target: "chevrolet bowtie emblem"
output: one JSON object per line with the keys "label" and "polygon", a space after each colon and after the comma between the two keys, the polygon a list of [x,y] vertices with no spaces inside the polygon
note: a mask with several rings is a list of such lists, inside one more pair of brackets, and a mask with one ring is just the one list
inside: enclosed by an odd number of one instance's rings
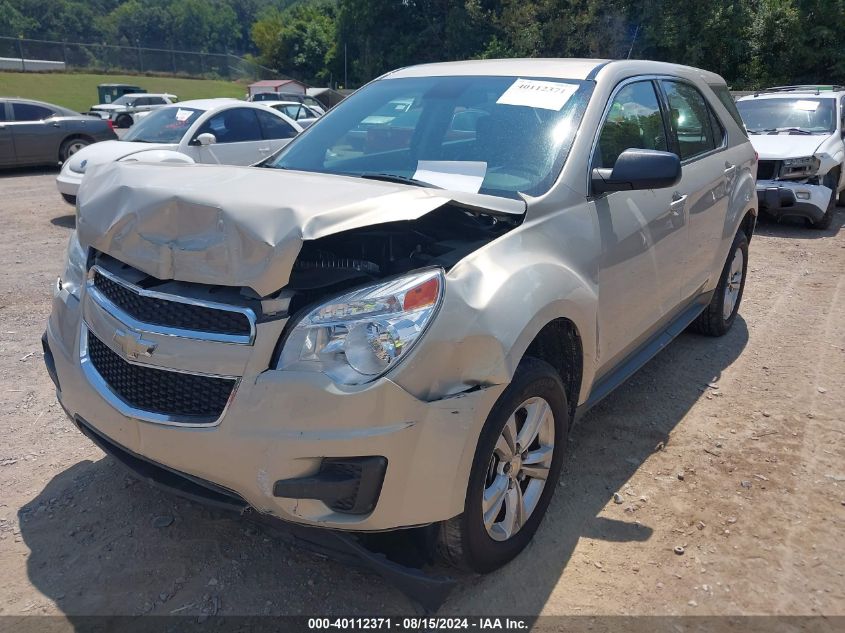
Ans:
{"label": "chevrolet bowtie emblem", "polygon": [[117,330],[114,335],[113,340],[119,344],[125,356],[133,359],[137,359],[141,356],[150,357],[156,348],[156,344],[150,341],[144,340],[140,334],[121,330]]}

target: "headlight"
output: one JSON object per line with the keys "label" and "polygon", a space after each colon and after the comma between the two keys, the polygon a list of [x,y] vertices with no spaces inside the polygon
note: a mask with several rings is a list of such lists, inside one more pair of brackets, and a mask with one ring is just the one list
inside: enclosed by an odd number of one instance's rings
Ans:
{"label": "headlight", "polygon": [[87,257],[87,253],[79,243],[77,231],[73,230],[68,243],[65,269],[63,275],[57,280],[57,289],[60,291],[65,290],[78,299],[80,295],[80,289],[84,282],[86,273]]}
{"label": "headlight", "polygon": [[369,382],[384,374],[407,356],[434,316],[441,302],[444,284],[443,272],[439,269],[431,269],[356,290],[326,302],[306,315],[293,329],[284,344],[277,367],[281,370],[312,371],[323,372],[337,383],[351,385]]}
{"label": "headlight", "polygon": [[802,178],[814,175],[818,171],[820,164],[820,160],[814,156],[784,159],[780,171],[780,178]]}

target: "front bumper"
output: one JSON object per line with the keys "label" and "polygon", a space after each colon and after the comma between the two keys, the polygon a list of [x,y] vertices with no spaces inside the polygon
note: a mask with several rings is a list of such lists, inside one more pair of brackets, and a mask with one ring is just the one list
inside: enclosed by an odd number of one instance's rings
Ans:
{"label": "front bumper", "polygon": [[832,192],[830,188],[824,186],[797,182],[766,180],[758,180],[756,186],[759,208],[767,213],[776,217],[793,216],[803,217],[815,222],[821,220],[827,210]]}
{"label": "front bumper", "polygon": [[[252,346],[218,344],[231,357],[212,360],[201,346],[196,346],[199,361],[217,364],[242,364],[242,379],[220,423],[209,427],[189,428],[143,421],[122,413],[113,406],[114,394],[104,394],[91,382],[80,364],[80,341],[83,335],[82,316],[103,342],[113,340],[113,322],[92,313],[99,307],[87,299],[83,288],[82,301],[64,291],[56,292],[46,334],[59,401],[73,420],[83,419],[94,432],[129,452],[234,493],[259,512],[302,524],[358,531],[375,531],[426,524],[454,517],[463,511],[466,487],[477,440],[488,413],[505,386],[498,385],[431,402],[418,399],[387,378],[359,387],[339,387],[322,375],[268,370],[270,359],[285,321],[259,323]],[[358,456],[381,456],[388,461],[376,506],[365,516],[334,511],[321,500],[275,497],[275,483],[318,475],[324,458],[343,458]],[[189,362],[190,342],[161,339],[162,357],[166,357],[168,345],[181,362]]]}
{"label": "front bumper", "polygon": [[76,196],[84,174],[82,174],[72,171],[64,165],[56,179],[56,184],[58,191],[62,194],[75,197]]}

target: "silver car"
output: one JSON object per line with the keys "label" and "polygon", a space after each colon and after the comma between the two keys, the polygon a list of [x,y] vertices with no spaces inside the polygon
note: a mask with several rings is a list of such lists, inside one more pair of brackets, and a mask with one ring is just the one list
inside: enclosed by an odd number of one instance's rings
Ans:
{"label": "silver car", "polygon": [[0,168],[39,165],[55,165],[65,162],[79,150],[93,143],[117,138],[109,123],[81,114],[60,106],[39,101],[0,96]]}
{"label": "silver car", "polygon": [[[486,60],[416,66],[389,73],[353,94],[261,167],[112,163],[98,167],[82,182],[77,222],[45,335],[45,357],[63,406],[81,430],[122,461],[180,492],[318,528],[366,532],[435,525],[439,551],[448,562],[480,572],[495,570],[518,554],[533,537],[556,489],[572,423],[688,327],[711,337],[726,333],[737,318],[757,211],[755,155],[719,75],[697,69],[650,61]],[[364,143],[350,142],[369,118],[398,101],[409,107],[384,126],[365,124]]]}

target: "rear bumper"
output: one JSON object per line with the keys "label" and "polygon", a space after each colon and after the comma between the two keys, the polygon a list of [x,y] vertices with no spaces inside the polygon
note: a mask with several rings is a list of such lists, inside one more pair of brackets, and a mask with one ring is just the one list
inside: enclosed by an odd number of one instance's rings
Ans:
{"label": "rear bumper", "polygon": [[827,209],[832,192],[830,188],[820,185],[768,180],[759,180],[756,186],[759,208],[767,213],[776,217],[794,216],[806,218],[817,223],[824,215]]}

